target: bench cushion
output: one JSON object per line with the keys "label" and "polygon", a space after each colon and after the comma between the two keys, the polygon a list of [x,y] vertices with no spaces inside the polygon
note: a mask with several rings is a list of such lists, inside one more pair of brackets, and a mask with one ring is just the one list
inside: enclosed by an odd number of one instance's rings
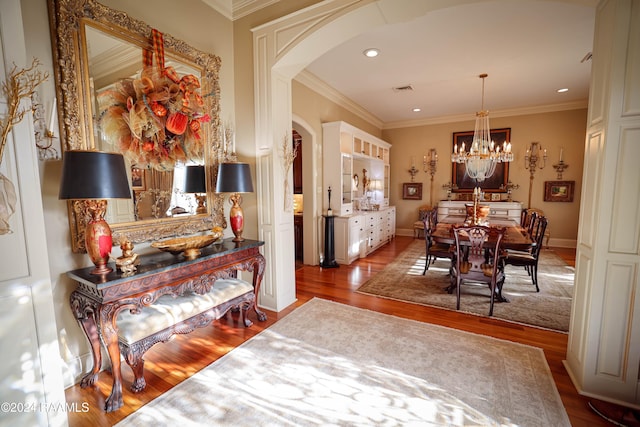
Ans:
{"label": "bench cushion", "polygon": [[210,291],[203,295],[191,293],[176,297],[169,295],[162,296],[153,304],[142,309],[139,314],[131,314],[129,310],[124,310],[119,313],[117,320],[120,341],[131,344],[219,305],[225,302],[249,292],[253,292],[253,286],[245,281],[238,279],[217,279]]}

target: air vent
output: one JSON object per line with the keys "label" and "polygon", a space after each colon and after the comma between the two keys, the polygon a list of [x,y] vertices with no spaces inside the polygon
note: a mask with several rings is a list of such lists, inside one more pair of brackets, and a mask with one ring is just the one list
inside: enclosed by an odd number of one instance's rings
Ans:
{"label": "air vent", "polygon": [[411,84],[403,86],[395,87],[393,89],[394,92],[400,92],[413,91],[413,88]]}

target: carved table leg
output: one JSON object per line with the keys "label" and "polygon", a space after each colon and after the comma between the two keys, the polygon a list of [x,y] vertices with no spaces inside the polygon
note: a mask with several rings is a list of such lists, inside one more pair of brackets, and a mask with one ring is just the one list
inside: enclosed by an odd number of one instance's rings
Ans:
{"label": "carved table leg", "polygon": [[81,327],[90,343],[93,362],[92,370],[83,377],[80,384],[82,389],[93,385],[96,381],[102,364],[101,355],[101,346],[98,326],[96,320],[97,303],[89,299],[85,296],[78,292],[74,291],[70,297],[71,308],[80,324]]}
{"label": "carved table leg", "polygon": [[134,374],[135,379],[131,386],[131,390],[136,393],[141,391],[145,389],[146,385],[146,381],[144,377],[144,362],[145,362],[143,358],[138,358],[140,359],[136,359],[134,363],[130,365]]}
{"label": "carved table leg", "polygon": [[267,319],[266,313],[265,313],[258,308],[258,303],[259,291],[261,283],[263,278],[266,261],[260,253],[256,258],[253,267],[253,284],[255,298],[252,304],[255,312],[256,312],[259,321],[266,321]]}
{"label": "carved table leg", "polygon": [[108,352],[112,368],[113,383],[111,392],[105,403],[105,412],[113,412],[123,406],[122,385],[122,380],[120,352],[116,322],[116,318],[118,311],[115,306],[105,305],[100,308],[100,321],[102,334],[104,342],[107,347]]}

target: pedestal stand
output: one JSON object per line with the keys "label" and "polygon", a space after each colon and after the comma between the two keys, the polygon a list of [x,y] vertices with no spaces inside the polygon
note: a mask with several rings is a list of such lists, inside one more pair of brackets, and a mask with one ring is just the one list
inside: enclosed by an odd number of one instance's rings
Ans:
{"label": "pedestal stand", "polygon": [[335,259],[334,234],[334,215],[323,215],[325,222],[324,258],[321,264],[321,268],[335,268],[339,266]]}

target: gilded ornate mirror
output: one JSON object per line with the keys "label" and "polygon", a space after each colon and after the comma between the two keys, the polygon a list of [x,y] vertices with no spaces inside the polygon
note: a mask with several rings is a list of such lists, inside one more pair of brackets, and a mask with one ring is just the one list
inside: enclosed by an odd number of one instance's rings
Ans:
{"label": "gilded ornate mirror", "polygon": [[[197,79],[200,110],[207,116],[207,121],[198,121],[197,140],[202,145],[198,159],[186,158],[165,167],[146,163],[138,164],[131,156],[127,156],[128,146],[114,142],[114,126],[105,125],[105,111],[100,100],[121,82],[142,79],[143,53],[153,51],[152,36],[153,29],[145,23],[91,0],[48,0],[53,49],[57,99],[60,107],[60,137],[63,150],[76,150],[125,151],[131,182],[133,196],[131,200],[110,201],[106,217],[112,229],[116,245],[123,236],[134,243],[193,233],[210,229],[215,225],[226,226],[223,213],[222,198],[214,193],[220,143],[219,130],[219,90],[218,74],[221,62],[219,57],[198,50],[168,34],[163,34],[163,64],[175,71],[176,78],[192,75]],[[190,164],[205,164],[206,210],[203,214],[202,197],[189,194],[183,187],[186,167]],[[87,220],[76,202],[70,201],[69,206],[69,219],[74,253],[84,251],[84,232]]]}

